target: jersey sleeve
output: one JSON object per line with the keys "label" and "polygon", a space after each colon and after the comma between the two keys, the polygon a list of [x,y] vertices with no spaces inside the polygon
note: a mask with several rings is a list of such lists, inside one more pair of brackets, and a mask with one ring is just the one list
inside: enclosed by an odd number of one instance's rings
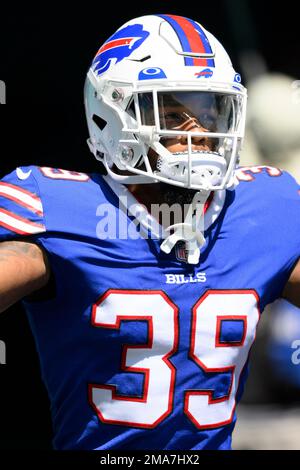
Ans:
{"label": "jersey sleeve", "polygon": [[38,186],[34,174],[34,167],[26,167],[18,168],[0,180],[0,241],[5,241],[38,234],[46,231],[42,201],[40,196]]}

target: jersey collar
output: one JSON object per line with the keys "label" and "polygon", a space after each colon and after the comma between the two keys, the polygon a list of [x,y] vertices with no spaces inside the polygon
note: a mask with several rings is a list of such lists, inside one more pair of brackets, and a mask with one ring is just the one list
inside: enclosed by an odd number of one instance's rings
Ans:
{"label": "jersey collar", "polygon": [[[168,235],[165,230],[152,215],[148,212],[147,208],[136,199],[126,186],[119,183],[106,175],[102,175],[103,178],[108,185],[118,198],[122,209],[135,218],[146,233],[151,233],[153,238],[164,238]],[[216,221],[224,206],[226,195],[226,190],[220,190],[214,192],[210,200],[205,209],[204,224],[204,230],[206,230]]]}

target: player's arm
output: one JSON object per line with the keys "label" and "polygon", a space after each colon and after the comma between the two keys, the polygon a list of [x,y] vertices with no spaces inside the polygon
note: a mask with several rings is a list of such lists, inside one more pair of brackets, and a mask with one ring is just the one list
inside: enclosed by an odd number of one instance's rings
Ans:
{"label": "player's arm", "polygon": [[300,308],[300,259],[299,259],[295,266],[285,287],[281,296],[296,306]]}
{"label": "player's arm", "polygon": [[26,241],[9,241],[0,243],[0,313],[19,300],[46,285],[50,276],[50,270],[46,255],[39,246],[31,242]]}

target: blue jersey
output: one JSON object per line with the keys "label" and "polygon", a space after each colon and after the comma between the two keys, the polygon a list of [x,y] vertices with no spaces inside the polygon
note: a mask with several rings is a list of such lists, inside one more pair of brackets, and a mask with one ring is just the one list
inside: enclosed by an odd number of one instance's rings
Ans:
{"label": "blue jersey", "polygon": [[167,255],[160,250],[161,240],[150,232],[148,217],[135,200],[127,211],[123,200],[127,189],[96,174],[88,175],[80,173],[30,166],[11,173],[0,182],[0,240],[8,240],[28,236],[46,250],[56,285],[56,296],[42,301],[24,301],[39,354],[43,379],[50,397],[54,432],[54,446],[58,449],[153,449],[229,449],[235,421],[235,406],[241,395],[246,377],[249,353],[254,340],[260,315],[266,305],[279,297],[295,263],[300,254],[300,205],[299,186],[289,174],[265,166],[239,170],[240,183],[235,191],[217,192],[207,210],[206,243],[202,250],[199,265],[189,265],[184,260],[184,249],[178,247]]}

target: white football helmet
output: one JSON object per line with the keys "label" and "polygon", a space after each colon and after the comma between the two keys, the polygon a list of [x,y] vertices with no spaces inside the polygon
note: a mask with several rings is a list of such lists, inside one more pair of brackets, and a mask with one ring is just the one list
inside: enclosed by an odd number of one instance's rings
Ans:
{"label": "white football helmet", "polygon": [[[241,83],[240,75],[235,72],[226,51],[216,38],[195,21],[175,15],[151,15],[133,19],[122,26],[99,49],[88,72],[85,87],[85,104],[89,133],[88,145],[95,157],[103,163],[109,175],[123,184],[163,182],[192,189],[210,191],[235,187],[235,169],[244,134],[246,105],[246,90]],[[182,139],[186,139],[186,151],[171,153],[163,143],[168,139]],[[194,139],[210,138],[213,143],[209,151],[193,150]],[[198,123],[199,131],[182,129],[183,120],[191,119]],[[150,148],[157,156],[155,168],[149,158]]]}

